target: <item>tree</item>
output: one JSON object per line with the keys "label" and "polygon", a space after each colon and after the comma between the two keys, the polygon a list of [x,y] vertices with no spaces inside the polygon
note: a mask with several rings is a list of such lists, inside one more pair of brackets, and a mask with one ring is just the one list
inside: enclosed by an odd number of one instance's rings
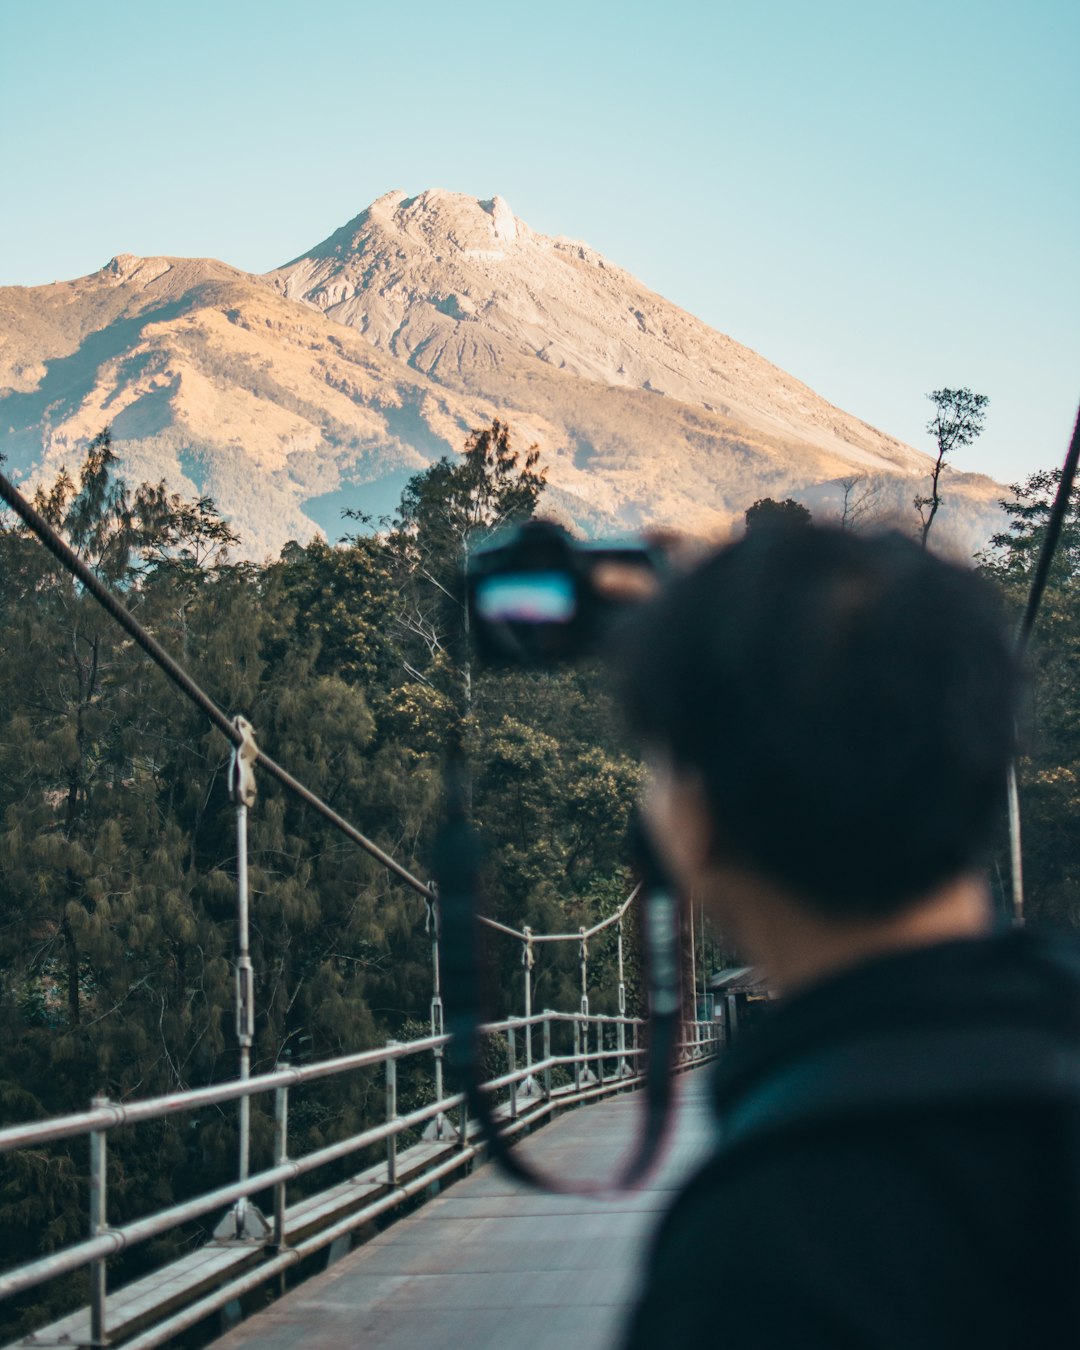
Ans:
{"label": "tree", "polygon": [[940,483],[946,456],[955,450],[971,444],[981,432],[989,399],[986,395],[972,393],[968,388],[954,389],[944,388],[932,392],[926,396],[935,406],[935,414],[927,426],[927,433],[935,438],[937,453],[935,464],[931,472],[931,491],[929,496],[919,495],[913,500],[921,522],[921,543],[925,549],[930,530],[941,503]]}
{"label": "tree", "polygon": [[460,460],[443,459],[410,479],[405,486],[389,543],[397,559],[400,601],[396,618],[405,646],[417,655],[405,665],[410,678],[445,689],[447,674],[456,688],[454,698],[464,718],[472,711],[472,664],[468,648],[469,624],[465,595],[470,554],[503,524],[533,515],[545,482],[545,470],[539,466],[539,451],[535,445],[523,457],[511,447],[510,427],[496,419],[489,428],[471,433]]}
{"label": "tree", "polygon": [[745,512],[745,526],[747,531],[763,527],[808,525],[812,523],[812,514],[807,508],[790,497],[781,502],[767,497],[756,501]]}
{"label": "tree", "polygon": [[881,503],[882,487],[881,480],[868,478],[866,474],[854,474],[838,481],[843,494],[839,523],[842,530],[857,532],[880,518],[882,507]]}
{"label": "tree", "polygon": [[262,579],[273,613],[288,617],[278,636],[281,651],[298,643],[313,652],[313,670],[320,675],[330,675],[371,688],[384,684],[401,659],[393,632],[398,596],[389,553],[383,540],[375,535],[360,535],[334,547],[318,537],[303,548],[294,542],[286,545],[278,562],[270,565]]}

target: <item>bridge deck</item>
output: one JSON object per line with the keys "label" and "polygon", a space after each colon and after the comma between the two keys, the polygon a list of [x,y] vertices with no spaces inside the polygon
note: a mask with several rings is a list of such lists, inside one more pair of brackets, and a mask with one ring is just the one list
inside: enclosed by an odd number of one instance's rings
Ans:
{"label": "bridge deck", "polygon": [[[679,1077],[679,1109],[673,1138],[662,1168],[641,1191],[603,1201],[530,1192],[487,1164],[215,1343],[222,1350],[258,1346],[260,1350],[327,1350],[367,1345],[382,1350],[507,1350],[610,1350],[633,1297],[648,1236],[684,1175],[705,1156],[708,1146],[707,1069]],[[568,1112],[521,1145],[538,1164],[572,1177],[606,1176],[632,1139],[641,1096],[635,1093]]]}

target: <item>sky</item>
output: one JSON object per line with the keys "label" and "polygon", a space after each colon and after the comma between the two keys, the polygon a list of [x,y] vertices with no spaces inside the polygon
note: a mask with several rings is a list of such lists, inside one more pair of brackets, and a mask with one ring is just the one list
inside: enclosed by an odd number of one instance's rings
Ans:
{"label": "sky", "polygon": [[931,389],[966,386],[990,397],[985,433],[954,462],[1009,483],[1062,461],[1080,399],[1080,22],[1078,0],[739,0],[582,0],[368,3],[364,0],[94,0],[0,0],[0,285],[34,285],[93,272],[118,253],[211,256],[259,272],[298,256],[388,190],[442,187],[486,198],[501,194],[534,230],[583,240],[657,291],[800,378],[832,402],[926,451]]}

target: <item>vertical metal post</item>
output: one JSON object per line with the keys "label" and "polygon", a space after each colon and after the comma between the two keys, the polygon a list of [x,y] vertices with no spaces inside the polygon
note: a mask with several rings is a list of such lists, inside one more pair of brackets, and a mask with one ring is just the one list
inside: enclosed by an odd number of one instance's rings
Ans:
{"label": "vertical metal post", "polygon": [[[243,717],[237,716],[232,721],[242,739],[234,746],[229,771],[229,791],[236,810],[238,926],[238,954],[236,968],[236,1029],[239,1048],[239,1078],[245,1082],[250,1076],[251,1052],[254,1034],[253,973],[249,948],[249,909],[247,812],[257,799],[254,768],[258,752],[251,725]],[[239,1180],[244,1183],[250,1175],[250,1096],[246,1094],[238,1099],[239,1156],[238,1167]],[[239,1239],[256,1234],[249,1231],[249,1197],[241,1196],[232,1211],[232,1236]],[[265,1222],[259,1214],[257,1225],[265,1231]]]}
{"label": "vertical metal post", "polygon": [[697,979],[696,956],[696,944],[693,897],[691,893],[689,907],[689,934],[691,995],[690,1005],[692,1010],[690,1015],[692,1025],[697,1019]]}
{"label": "vertical metal post", "polygon": [[[240,1050],[239,1076],[242,1081],[249,1079],[254,1017],[253,1006],[253,972],[249,951],[249,902],[247,856],[247,806],[241,799],[236,806],[239,951],[236,974],[236,1028]],[[239,1181],[247,1181],[250,1171],[250,1096],[245,1094],[239,1098]],[[248,1198],[242,1195],[236,1203],[236,1235],[241,1237],[245,1230]]]}
{"label": "vertical metal post", "polygon": [[1009,766],[1007,783],[1008,797],[1008,818],[1010,847],[1011,883],[1014,925],[1022,925],[1024,921],[1024,906],[1020,808],[1015,760]]}
{"label": "vertical metal post", "polygon": [[597,1064],[597,1076],[600,1084],[604,1084],[604,1068],[603,1055],[605,1047],[604,1044],[604,1034],[605,1024],[602,1020],[598,1020],[596,1024],[596,1046],[598,1055]]}
{"label": "vertical metal post", "polygon": [[580,1091],[581,1085],[581,1024],[580,1019],[575,1018],[573,1022],[573,1061],[574,1083],[575,1092]]}
{"label": "vertical metal post", "polygon": [[545,1009],[543,1024],[543,1058],[544,1062],[543,1087],[544,1100],[551,1100],[551,1069],[550,1062],[552,1050],[551,1035],[551,1023],[548,1014],[550,1010]]}
{"label": "vertical metal post", "polygon": [[581,994],[580,1009],[582,1015],[586,1017],[589,1015],[589,1004],[587,986],[588,943],[585,935],[586,931],[584,926],[579,926],[579,953],[580,987]]}
{"label": "vertical metal post", "polygon": [[[90,1133],[90,1237],[96,1237],[107,1228],[107,1146],[105,1130],[96,1130]],[[106,1297],[106,1260],[100,1259],[91,1263],[90,1313],[91,1341],[96,1346],[105,1346],[107,1338]],[[108,1105],[108,1097],[98,1096],[91,1101],[91,1109],[97,1109]]]}
{"label": "vertical metal post", "polygon": [[[514,1029],[511,1025],[507,1030],[508,1064],[508,1073],[516,1073],[517,1064],[516,1047],[516,1034]],[[517,1089],[518,1085],[516,1080],[511,1080],[509,1087],[510,1091],[510,1120],[516,1120],[518,1116]]]}
{"label": "vertical metal post", "polygon": [[[432,898],[427,900],[427,928],[431,936],[432,970],[432,996],[430,1008],[430,1023],[432,1036],[442,1036],[444,1029],[443,1004],[441,996],[440,947],[440,918],[438,906],[438,894],[436,884],[431,882]],[[442,1101],[444,1094],[444,1046],[438,1045],[433,1048],[435,1091],[435,1101]],[[446,1123],[441,1111],[435,1118],[433,1132],[436,1139],[443,1139]]]}
{"label": "vertical metal post", "polygon": [[617,1035],[617,1046],[619,1054],[617,1072],[620,1077],[625,1077],[628,1073],[626,1054],[626,996],[624,974],[623,920],[620,916],[617,926],[618,1001],[618,1009],[619,1019]]}
{"label": "vertical metal post", "polygon": [[702,1015],[709,1023],[709,1036],[712,1034],[713,997],[709,991],[709,983],[710,973],[708,964],[707,943],[707,938],[709,930],[709,922],[705,914],[703,902],[699,907],[699,925],[701,937],[702,1000],[703,1006]]}
{"label": "vertical metal post", "polygon": [[[280,1166],[288,1161],[288,1086],[281,1086],[275,1090],[274,1124],[274,1166]],[[278,1251],[284,1250],[285,1244],[286,1181],[282,1180],[274,1185],[274,1217],[273,1242]]]}
{"label": "vertical metal post", "polygon": [[532,1005],[532,991],[531,974],[534,962],[534,957],[532,939],[532,929],[526,925],[523,930],[525,936],[525,940],[522,960],[524,969],[524,1003],[526,1024],[525,1033],[525,1064],[527,1068],[531,1068],[532,1062],[531,1029]]}
{"label": "vertical metal post", "polygon": [[[397,1118],[397,1063],[394,1057],[390,1055],[385,1062],[386,1104],[386,1121],[389,1126]],[[396,1153],[397,1137],[394,1132],[387,1136],[387,1181],[390,1186],[397,1186],[397,1158]],[[387,1047],[395,1046],[399,1043],[389,1039]]]}
{"label": "vertical metal post", "polygon": [[524,926],[525,940],[522,953],[524,996],[525,1022],[523,1030],[524,1037],[525,1067],[529,1072],[521,1084],[521,1094],[526,1097],[536,1096],[537,1087],[531,1072],[533,1061],[532,1038],[532,971],[534,963],[534,955],[531,926]]}

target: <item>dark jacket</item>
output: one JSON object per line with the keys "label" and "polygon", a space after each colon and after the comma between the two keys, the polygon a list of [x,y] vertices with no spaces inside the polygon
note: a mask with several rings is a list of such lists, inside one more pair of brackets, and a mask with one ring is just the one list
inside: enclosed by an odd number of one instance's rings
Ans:
{"label": "dark jacket", "polygon": [[776,1006],[722,1059],[716,1081],[720,1144],[715,1155],[682,1190],[659,1229],[625,1350],[699,1346],[847,1350],[997,1349],[1080,1345],[1080,961],[1071,952],[1022,931],[928,948],[863,965]]}

